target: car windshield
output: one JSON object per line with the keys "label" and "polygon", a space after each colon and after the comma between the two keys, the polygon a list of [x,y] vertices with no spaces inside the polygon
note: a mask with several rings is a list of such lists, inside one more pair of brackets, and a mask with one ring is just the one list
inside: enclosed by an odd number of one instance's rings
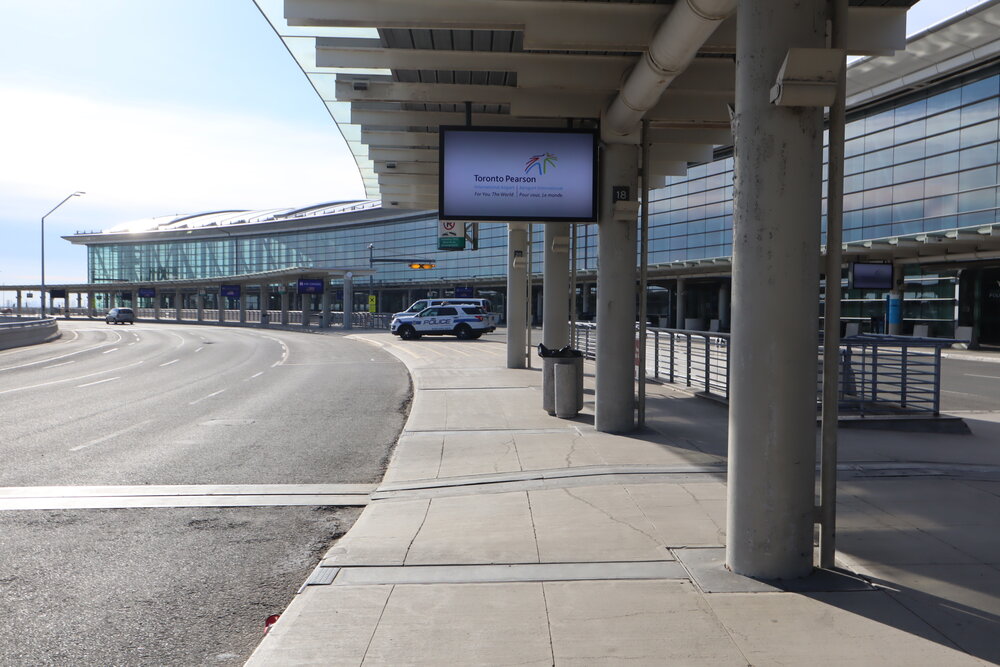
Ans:
{"label": "car windshield", "polygon": [[405,312],[414,313],[418,313],[423,310],[427,307],[427,302],[421,301],[414,304]]}

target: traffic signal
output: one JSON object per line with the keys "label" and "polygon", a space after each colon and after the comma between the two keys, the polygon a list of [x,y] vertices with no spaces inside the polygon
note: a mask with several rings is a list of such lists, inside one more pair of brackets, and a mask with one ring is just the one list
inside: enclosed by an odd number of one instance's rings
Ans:
{"label": "traffic signal", "polygon": [[436,267],[436,263],[409,262],[409,268],[414,269],[431,269]]}

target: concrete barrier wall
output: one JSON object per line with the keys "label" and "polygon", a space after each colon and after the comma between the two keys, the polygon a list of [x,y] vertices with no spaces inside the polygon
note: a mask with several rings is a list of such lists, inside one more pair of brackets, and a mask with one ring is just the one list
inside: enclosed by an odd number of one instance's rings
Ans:
{"label": "concrete barrier wall", "polygon": [[0,321],[0,350],[43,343],[56,339],[61,335],[58,328],[57,321],[53,318],[29,320],[12,320],[5,318]]}

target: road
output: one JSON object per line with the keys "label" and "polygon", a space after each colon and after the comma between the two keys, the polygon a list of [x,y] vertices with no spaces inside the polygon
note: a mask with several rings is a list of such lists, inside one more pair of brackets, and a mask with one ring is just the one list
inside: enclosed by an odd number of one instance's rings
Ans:
{"label": "road", "polygon": [[[955,358],[942,359],[942,392],[941,399],[943,412],[981,411],[1000,411],[1000,363],[995,363]],[[993,355],[999,362],[1000,355]]]}
{"label": "road", "polygon": [[114,498],[105,509],[76,509],[73,487],[175,485],[289,485],[374,483],[380,479],[408,408],[410,385],[404,365],[375,347],[337,335],[164,324],[109,326],[99,322],[59,322],[64,337],[55,343],[0,352],[0,457],[0,487],[40,487],[57,500],[51,509],[0,510],[0,581],[6,614],[0,629],[0,663],[5,665],[132,664],[182,665],[242,664],[261,638],[264,618],[281,611],[332,540],[348,529],[361,510],[357,507],[301,506],[186,507],[185,498],[158,508],[122,508]]}

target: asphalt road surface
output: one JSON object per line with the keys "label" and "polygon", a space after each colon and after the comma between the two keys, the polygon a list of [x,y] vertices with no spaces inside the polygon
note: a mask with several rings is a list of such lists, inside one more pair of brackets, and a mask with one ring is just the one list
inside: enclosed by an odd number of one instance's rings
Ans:
{"label": "asphalt road surface", "polygon": [[964,411],[1000,411],[1000,363],[994,363],[954,358],[942,359],[942,387],[941,400],[943,412]]}
{"label": "asphalt road surface", "polygon": [[[49,344],[0,352],[0,487],[53,487],[107,485],[220,485],[371,483],[379,481],[404,419],[411,393],[408,375],[401,363],[377,348],[338,335],[160,324],[109,326],[99,322],[60,322],[63,339]],[[260,641],[266,616],[282,611],[333,539],[348,529],[361,509],[318,506],[0,510],[0,590],[5,615],[0,625],[0,665],[174,665],[241,664]]]}

